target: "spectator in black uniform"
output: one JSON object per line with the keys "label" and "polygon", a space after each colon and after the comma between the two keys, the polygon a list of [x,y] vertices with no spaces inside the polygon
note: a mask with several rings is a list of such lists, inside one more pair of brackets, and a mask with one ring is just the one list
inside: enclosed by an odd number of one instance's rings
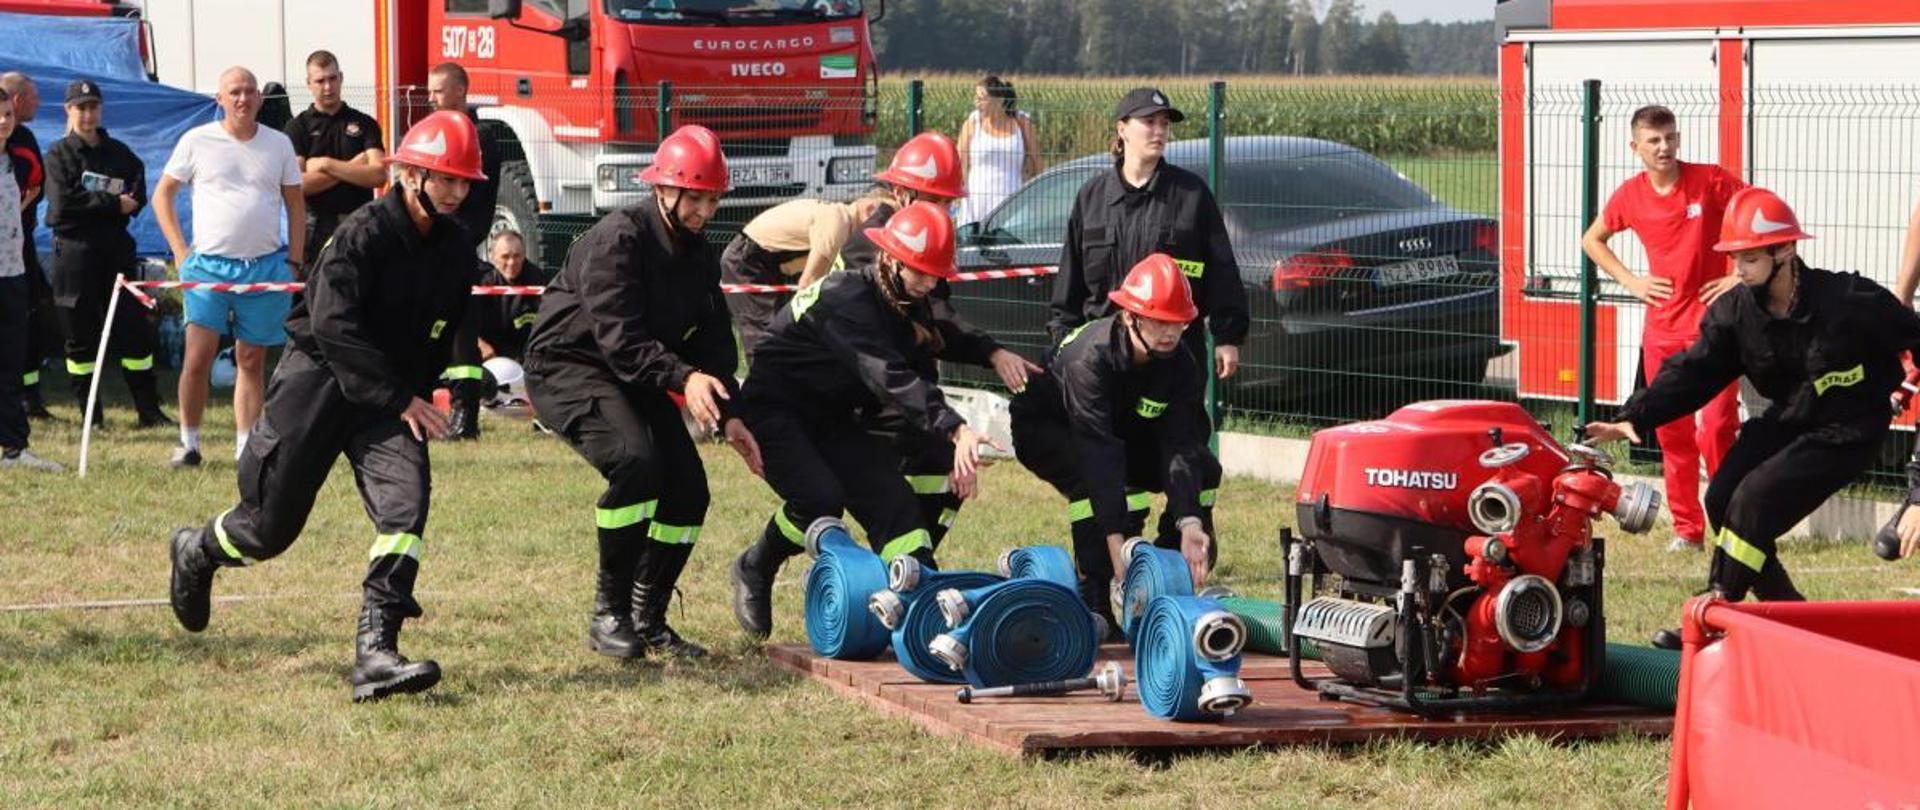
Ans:
{"label": "spectator in black uniform", "polygon": [[1015,446],[1020,461],[1069,500],[1068,514],[1083,602],[1117,632],[1121,627],[1110,613],[1111,583],[1124,576],[1123,543],[1144,531],[1149,492],[1165,492],[1167,501],[1153,538],[1156,545],[1180,550],[1187,561],[1196,590],[1203,585],[1216,554],[1211,513],[1222,469],[1208,446],[1210,426],[1204,403],[1206,372],[1195,355],[1181,349],[1182,335],[1199,315],[1186,279],[1171,256],[1155,253],[1134,267],[1121,287],[1108,295],[1120,311],[1074,328],[1057,349],[1047,377],[1041,378],[1011,405]]}
{"label": "spectator in black uniform", "polygon": [[307,84],[314,98],[313,105],[287,123],[285,131],[300,159],[302,193],[306,199],[306,237],[302,268],[310,268],[341,220],[373,197],[373,191],[387,181],[381,128],[375,119],[347,105],[341,97],[343,79],[337,57],[327,50],[316,50],[306,60]]}
{"label": "spectator in black uniform", "polygon": [[28,327],[21,384],[23,403],[29,418],[51,420],[52,414],[46,409],[40,387],[41,373],[46,361],[57,355],[61,346],[60,330],[50,282],[42,266],[33,236],[38,224],[38,207],[44,199],[44,160],[35,135],[27,125],[36,118],[40,100],[36,84],[25,74],[18,72],[0,73],[0,90],[9,94],[16,124],[11,135],[5,139],[5,151],[11,156],[16,184],[21,191],[21,223],[24,235],[22,253],[26,271],[24,275],[29,291]]}
{"label": "spectator in black uniform", "polygon": [[[482,126],[467,105],[468,75],[458,63],[443,62],[429,72],[428,90],[434,109],[465,115],[474,123],[479,136],[482,168],[488,179],[473,183],[471,191],[455,215],[466,227],[476,251],[485,244],[493,226],[501,159],[493,128]],[[456,338],[451,364],[443,376],[450,393],[452,439],[458,440],[477,439],[480,434],[479,406],[494,393],[489,391],[482,365],[491,354],[481,351],[473,338],[474,332],[463,323],[462,335]],[[478,304],[469,312],[478,313],[496,310],[493,303],[523,308],[530,313],[538,308],[537,297],[519,297]]]}
{"label": "spectator in black uniform", "polygon": [[299,538],[319,491],[339,457],[345,454],[377,534],[369,552],[350,683],[354,702],[429,689],[441,679],[435,661],[410,661],[397,650],[402,621],[423,615],[414,593],[428,512],[431,475],[426,442],[446,435],[446,420],[429,401],[433,382],[447,363],[448,345],[470,299],[473,258],[463,227],[450,216],[480,169],[472,124],[463,116],[435,112],[414,126],[395,152],[397,175],[392,193],[347,217],[286,321],[291,345],[274,371],[262,416],[243,451],[238,470],[240,502],[202,527],[178,529],[173,535],[170,598],[176,618],[191,633],[207,627],[215,571],[274,558]]}
{"label": "spectator in black uniform", "polygon": [[768,334],[755,351],[753,370],[742,390],[740,410],[761,447],[767,481],[784,501],[767,523],[760,538],[740,555],[733,568],[735,616],[744,631],[761,638],[772,631],[771,587],[783,562],[803,549],[806,528],[815,520],[851,512],[866,532],[868,543],[886,560],[907,554],[932,567],[934,547],[911,488],[899,473],[903,461],[893,443],[870,433],[862,415],[889,406],[916,432],[945,441],[952,450],[948,466],[954,492],[963,500],[974,492],[980,446],[992,440],[971,430],[922,371],[926,356],[941,350],[941,334],[932,323],[925,300],[940,279],[953,277],[954,226],[945,210],[924,201],[903,208],[885,227],[867,234],[884,252],[874,265],[829,274],[823,281],[800,291],[773,319]]}
{"label": "spectator in black uniform", "polygon": [[721,430],[757,475],[760,457],[754,437],[727,405],[735,386],[738,350],[720,290],[717,256],[701,233],[729,187],[729,175],[717,135],[691,124],[666,137],[642,177],[654,191],[635,205],[607,214],[581,237],[543,296],[524,364],[529,393],[542,421],[560,433],[608,482],[595,511],[599,564],[595,601],[588,634],[588,648],[614,658],[639,658],[651,650],[686,658],[705,656],[706,649],[681,637],[666,621],[669,599],[702,531],[710,500],[705,467],[670,393],[684,396],[687,413],[708,431]]}
{"label": "spectator in black uniform", "polygon": [[1185,119],[1156,88],[1143,87],[1128,92],[1114,108],[1113,171],[1098,173],[1084,184],[1074,200],[1053,292],[1049,330],[1055,344],[1075,327],[1115,311],[1108,297],[1131,267],[1153,252],[1169,254],[1192,285],[1204,329],[1189,329],[1184,339],[1196,357],[1205,358],[1206,333],[1210,331],[1216,344],[1211,359],[1221,380],[1233,376],[1239,365],[1239,350],[1249,331],[1247,295],[1217,202],[1201,178],[1164,160],[1171,125]]}
{"label": "spectator in black uniform", "polygon": [[[1698,338],[1682,353],[1668,359],[1650,386],[1630,398],[1615,421],[1589,423],[1586,435],[1595,443],[1624,438],[1637,443],[1656,427],[1695,410],[1744,375],[1770,404],[1766,412],[1747,421],[1708,485],[1704,504],[1714,546],[1707,586],[1716,597],[1738,602],[1751,593],[1761,600],[1803,601],[1777,553],[1778,539],[1874,463],[1889,426],[1888,395],[1903,381],[1902,352],[1920,351],[1920,317],[1879,284],[1854,273],[1838,273],[1809,267],[1797,253],[1797,241],[1808,238],[1790,207],[1770,190],[1749,186],[1730,198],[1716,251],[1731,254],[1742,287],[1719,298],[1709,307]],[[1681,640],[1675,630],[1657,632],[1654,645],[1677,649]]]}
{"label": "spectator in black uniform", "polygon": [[147,203],[146,168],[130,149],[100,127],[102,99],[97,83],[85,79],[73,82],[66,91],[67,134],[47,151],[48,226],[54,233],[54,289],[66,337],[66,365],[75,399],[84,406],[95,369],[99,339],[111,299],[119,295],[109,354],[116,357],[136,408],[140,428],[173,426],[175,422],[161,412],[154,369],[155,326],[132,294],[115,286],[115,275],[136,276],[136,245],[128,229],[130,221]]}

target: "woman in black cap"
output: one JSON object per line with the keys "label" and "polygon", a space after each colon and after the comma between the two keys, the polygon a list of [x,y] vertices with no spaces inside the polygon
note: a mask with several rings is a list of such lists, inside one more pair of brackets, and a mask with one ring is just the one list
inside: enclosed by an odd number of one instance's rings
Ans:
{"label": "woman in black cap", "polygon": [[129,222],[148,204],[145,166],[126,145],[110,136],[102,125],[102,97],[97,83],[82,78],[68,85],[64,103],[68,118],[67,135],[52,145],[46,153],[48,204],[46,222],[54,237],[54,293],[66,339],[66,366],[76,400],[85,403],[93,374],[100,333],[112,295],[125,295],[117,308],[110,347],[133,398],[140,427],[164,427],[175,423],[161,411],[153,367],[156,330],[132,296],[115,288],[116,274],[135,275],[135,243],[128,230]]}
{"label": "woman in black cap", "polygon": [[1182,342],[1204,366],[1206,335],[1216,343],[1212,359],[1221,380],[1234,375],[1239,363],[1239,348],[1248,334],[1249,322],[1246,292],[1218,205],[1201,177],[1164,160],[1172,125],[1186,118],[1158,89],[1143,87],[1130,90],[1114,108],[1113,171],[1099,173],[1082,185],[1074,203],[1052,297],[1049,324],[1050,341],[1056,346],[1075,328],[1115,312],[1107,294],[1118,287],[1127,271],[1153,252],[1171,255],[1193,288],[1200,315],[1208,329],[1188,329]]}

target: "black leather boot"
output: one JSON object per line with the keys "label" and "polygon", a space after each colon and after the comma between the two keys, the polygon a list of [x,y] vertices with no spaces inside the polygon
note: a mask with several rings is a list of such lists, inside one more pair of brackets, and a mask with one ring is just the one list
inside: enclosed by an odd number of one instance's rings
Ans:
{"label": "black leather boot", "polygon": [[733,585],[732,608],[739,626],[747,633],[757,638],[767,638],[773,628],[771,590],[781,564],[802,550],[782,537],[777,527],[770,521],[759,540],[744,551],[733,564],[731,574]]}
{"label": "black leather boot", "polygon": [[360,617],[356,639],[356,660],[350,679],[353,703],[380,700],[390,695],[422,692],[436,685],[441,679],[441,669],[433,660],[411,661],[399,652],[397,642],[403,618],[370,605],[364,607]]}
{"label": "black leather boot", "polygon": [[592,651],[614,658],[631,659],[643,657],[646,649],[635,633],[630,614],[630,592],[633,588],[638,557],[647,541],[631,532],[602,529],[599,538],[599,569],[597,577],[594,611],[589,625],[588,646]]}
{"label": "black leather boot", "polygon": [[667,622],[666,615],[677,581],[693,549],[693,544],[671,544],[649,541],[633,578],[632,603],[634,632],[646,649],[682,658],[695,659],[705,657],[709,652],[702,646],[682,638]]}
{"label": "black leather boot", "polygon": [[474,440],[480,438],[479,415],[479,402],[469,395],[457,395],[452,398],[450,405],[449,432],[448,438],[455,441]]}
{"label": "black leather boot", "polygon": [[170,602],[175,615],[182,627],[190,632],[201,632],[209,624],[211,591],[217,565],[205,549],[203,528],[180,528],[174,531],[170,543],[171,572],[170,579]]}

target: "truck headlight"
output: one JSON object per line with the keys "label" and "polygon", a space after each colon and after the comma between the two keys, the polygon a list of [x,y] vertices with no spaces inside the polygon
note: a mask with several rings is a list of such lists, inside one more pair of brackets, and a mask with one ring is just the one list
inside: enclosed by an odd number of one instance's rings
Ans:
{"label": "truck headlight", "polygon": [[844,157],[831,160],[828,167],[828,183],[839,184],[864,182],[874,173],[875,159],[872,155],[862,157]]}

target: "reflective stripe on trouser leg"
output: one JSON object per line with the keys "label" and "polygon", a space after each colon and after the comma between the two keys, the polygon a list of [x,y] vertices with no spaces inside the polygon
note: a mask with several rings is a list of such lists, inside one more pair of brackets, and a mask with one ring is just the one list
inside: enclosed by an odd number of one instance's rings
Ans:
{"label": "reflective stripe on trouser leg", "polygon": [[423,552],[423,541],[418,535],[410,533],[378,534],[369,551],[369,560],[374,560],[386,555],[397,555],[419,560]]}
{"label": "reflective stripe on trouser leg", "polygon": [[22,385],[28,387],[38,385],[40,381],[40,370],[36,370],[25,372],[22,376]]}
{"label": "reflective stripe on trouser leg", "polygon": [[78,376],[90,375],[94,373],[96,366],[93,362],[78,362],[71,359],[66,359],[66,368],[69,375]]}
{"label": "reflective stripe on trouser leg", "polygon": [[673,545],[691,545],[696,543],[702,530],[701,525],[682,526],[667,524],[655,520],[648,525],[647,535],[650,539],[663,543]]}
{"label": "reflective stripe on trouser leg", "polygon": [[622,529],[652,518],[657,507],[657,500],[649,500],[639,503],[610,508],[604,507],[596,507],[596,526],[601,529]]}
{"label": "reflective stripe on trouser leg", "polygon": [[945,494],[950,492],[951,488],[949,476],[942,474],[934,475],[910,475],[904,476],[915,495],[926,495]]}
{"label": "reflective stripe on trouser leg", "polygon": [[1717,539],[1716,546],[1727,554],[1730,558],[1757,573],[1763,569],[1769,554],[1764,550],[1748,542],[1726,527],[1722,527]]}
{"label": "reflective stripe on trouser leg", "polygon": [[473,365],[460,365],[446,368],[440,378],[448,381],[470,380],[483,380],[483,367]]}
{"label": "reflective stripe on trouser leg", "polygon": [[[1151,508],[1152,493],[1144,491],[1127,493],[1126,502],[1129,513],[1143,523],[1145,514]],[[1069,502],[1068,515],[1070,523],[1090,518],[1094,515],[1091,499],[1085,498]]]}
{"label": "reflective stripe on trouser leg", "polygon": [[958,509],[949,507],[941,510],[937,521],[939,526],[946,529],[951,529],[954,523],[957,519]]}
{"label": "reflective stripe on trouser leg", "polygon": [[151,354],[144,357],[136,358],[121,357],[120,361],[121,367],[127,371],[151,371],[154,364],[154,358]]}
{"label": "reflective stripe on trouser leg", "polygon": [[931,549],[932,545],[928,532],[924,529],[915,529],[889,541],[881,548],[880,555],[883,561],[890,561],[896,557],[912,553],[921,549]]}
{"label": "reflective stripe on trouser leg", "polygon": [[254,561],[244,556],[233,544],[223,524],[224,519],[233,512],[231,508],[212,520],[212,526],[216,540],[222,552],[239,565],[251,565]]}
{"label": "reflective stripe on trouser leg", "polygon": [[779,532],[780,536],[797,547],[805,548],[805,532],[795,525],[791,517],[787,514],[787,510],[784,506],[776,510],[772,519]]}

